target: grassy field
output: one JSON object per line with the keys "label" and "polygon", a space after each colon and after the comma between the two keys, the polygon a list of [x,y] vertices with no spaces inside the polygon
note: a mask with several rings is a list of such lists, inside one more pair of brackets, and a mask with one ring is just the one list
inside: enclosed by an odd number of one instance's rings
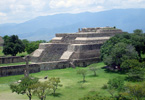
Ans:
{"label": "grassy field", "polygon": [[[108,82],[108,80],[114,77],[119,76],[124,77],[127,75],[115,73],[110,72],[106,72],[105,69],[103,69],[101,68],[105,66],[104,63],[97,63],[93,64],[90,66],[95,66],[98,68],[99,68],[97,72],[98,77],[94,77],[92,72],[88,70],[88,68],[89,67],[84,68],[80,67],[74,68],[59,69],[46,71],[42,71],[38,73],[35,73],[31,74],[32,76],[40,78],[42,80],[43,80],[45,76],[52,77],[59,77],[61,80],[61,85],[62,83],[63,87],[57,88],[59,89],[55,92],[58,93],[58,96],[55,97],[51,96],[47,96],[46,100],[77,100],[85,95],[90,91],[97,91],[101,93],[101,95],[111,96],[110,95],[106,90],[101,89],[102,86]],[[10,89],[9,88],[9,84],[18,80],[22,77],[24,76],[22,75],[15,75],[17,76],[0,77],[0,100],[27,100],[27,96],[25,95],[19,95],[15,93],[12,93]],[[78,69],[85,69],[89,71],[88,72],[86,78],[87,83],[86,81],[84,84],[79,81],[82,81],[82,76],[77,74],[76,73]],[[35,96],[31,99],[34,100],[38,100]],[[81,88],[82,87],[84,88]]]}

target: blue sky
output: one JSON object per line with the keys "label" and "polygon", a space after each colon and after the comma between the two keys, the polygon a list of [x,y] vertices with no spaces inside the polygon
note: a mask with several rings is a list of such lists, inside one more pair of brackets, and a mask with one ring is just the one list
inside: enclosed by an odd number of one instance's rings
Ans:
{"label": "blue sky", "polygon": [[107,10],[113,9],[117,9],[136,8],[145,8],[145,0],[0,0],[0,24],[7,23],[20,23],[34,18],[38,16],[42,16],[55,14],[64,13],[77,13],[89,11],[90,12],[95,12]]}

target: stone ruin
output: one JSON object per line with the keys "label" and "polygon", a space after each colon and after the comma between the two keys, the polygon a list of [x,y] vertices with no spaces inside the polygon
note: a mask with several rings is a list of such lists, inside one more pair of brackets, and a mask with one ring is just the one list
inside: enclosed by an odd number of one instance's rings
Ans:
{"label": "stone ruin", "polygon": [[116,34],[121,34],[122,32],[122,30],[111,27],[99,27],[95,28],[83,28],[78,30],[78,32],[74,33],[66,33],[56,34],[56,37],[53,38],[50,43],[42,43],[40,44],[38,49],[34,51],[32,55],[31,56],[31,62],[34,63],[40,64],[41,66],[40,65],[41,70],[46,70],[58,68],[72,67],[79,66],[86,66],[99,60],[100,52],[100,48],[105,41]]}

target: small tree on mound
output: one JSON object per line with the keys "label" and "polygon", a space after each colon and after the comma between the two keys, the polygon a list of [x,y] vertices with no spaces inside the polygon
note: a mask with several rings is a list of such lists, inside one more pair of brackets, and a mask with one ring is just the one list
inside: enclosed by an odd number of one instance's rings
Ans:
{"label": "small tree on mound", "polygon": [[99,69],[93,66],[91,66],[89,67],[90,71],[92,71],[94,74],[94,76],[97,76],[96,71]]}
{"label": "small tree on mound", "polygon": [[50,84],[53,91],[53,95],[55,95],[56,91],[58,88],[59,85],[61,88],[62,84],[61,86],[60,81],[61,83],[60,78],[56,78],[54,77],[49,79],[49,84]]}
{"label": "small tree on mound", "polygon": [[18,94],[26,94],[29,98],[29,100],[31,100],[32,96],[32,87],[30,87],[38,82],[38,79],[33,77],[25,77],[21,79],[20,83],[14,83],[10,85],[10,90],[11,88],[12,92],[16,92]]}
{"label": "small tree on mound", "polygon": [[44,81],[46,82],[39,82],[31,86],[32,90],[33,90],[33,94],[37,96],[39,96],[37,97],[41,100],[45,100],[46,98],[46,96],[49,92],[51,88],[51,86],[48,81]]}
{"label": "small tree on mound", "polygon": [[83,82],[87,81],[85,79],[87,72],[85,69],[79,69],[77,72],[77,74],[79,74],[83,76]]}

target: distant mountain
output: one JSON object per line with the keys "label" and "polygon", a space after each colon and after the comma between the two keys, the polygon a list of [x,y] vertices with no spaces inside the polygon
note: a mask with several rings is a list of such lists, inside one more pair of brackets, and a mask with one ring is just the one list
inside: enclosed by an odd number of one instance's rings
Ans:
{"label": "distant mountain", "polygon": [[0,34],[1,36],[8,35],[16,34],[20,36],[20,38],[24,39],[35,40],[50,40],[53,36],[54,38],[55,33],[62,33],[77,32],[78,30],[78,28],[87,27],[100,27],[111,26],[115,26],[118,28],[123,30],[124,31],[131,32],[136,29],[142,29],[145,33],[145,9],[115,9],[106,11],[91,13],[92,12],[87,12],[76,14],[68,14],[70,13],[62,14],[51,15],[45,16],[41,16],[31,20],[27,21],[23,23],[17,24],[11,23],[13,24],[0,24]]}

